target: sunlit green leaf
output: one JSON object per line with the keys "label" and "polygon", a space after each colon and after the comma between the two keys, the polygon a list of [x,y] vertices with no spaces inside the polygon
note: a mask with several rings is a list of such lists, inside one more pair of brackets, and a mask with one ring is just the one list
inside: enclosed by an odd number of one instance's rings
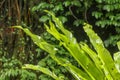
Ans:
{"label": "sunlit green leaf", "polygon": [[53,72],[52,73],[49,69],[41,67],[37,65],[37,66],[29,64],[26,64],[23,68],[27,69],[31,69],[40,71],[50,76],[56,80],[60,80],[59,79]]}
{"label": "sunlit green leaf", "polygon": [[[23,30],[28,35],[29,35],[36,45],[37,45],[42,49],[49,53],[50,57],[54,60],[60,65],[65,67],[75,78],[77,80],[81,80],[79,79],[86,80],[107,80],[105,79],[112,80],[119,80],[120,76],[119,69],[119,52],[114,55],[114,61],[113,58],[111,56],[109,51],[105,48],[103,43],[99,36],[92,30],[92,26],[88,24],[85,23],[84,28],[84,29],[88,36],[95,50],[90,49],[88,45],[84,43],[81,43],[79,44],[76,39],[71,32],[64,28],[64,27],[61,21],[57,18],[55,16],[53,13],[46,10],[46,12],[52,16],[52,20],[54,21],[49,21],[49,26],[45,24],[45,26],[48,32],[54,36],[59,42],[58,46],[60,44],[65,47],[68,51],[74,58],[78,63],[81,67],[80,69],[70,63],[67,59],[61,58],[56,56],[58,48],[55,47],[55,45],[50,44],[44,40],[39,36],[32,33],[26,28],[23,28],[19,26],[14,27],[17,28],[19,28]],[[48,69],[32,65],[33,66],[29,65],[28,68],[41,71],[44,73],[49,75],[55,79],[59,80],[60,78],[58,77],[50,71]],[[102,25],[106,25],[106,23],[102,22],[101,21]],[[118,42],[118,46],[119,48],[119,44]]]}
{"label": "sunlit green leaf", "polygon": [[118,52],[114,54],[114,58],[116,67],[120,73],[120,52]]}
{"label": "sunlit green leaf", "polygon": [[103,67],[102,67],[104,70],[105,74],[108,79],[119,79],[120,75],[119,75],[114,63],[114,62],[111,56],[109,51],[105,48],[102,41],[99,37],[100,36],[96,36],[98,35],[92,30],[92,26],[88,24],[85,24],[84,29],[88,36],[90,40],[90,41],[94,47],[96,51],[97,52],[99,57],[102,62]]}
{"label": "sunlit green leaf", "polygon": [[118,42],[117,43],[118,48],[120,51],[120,41]]}

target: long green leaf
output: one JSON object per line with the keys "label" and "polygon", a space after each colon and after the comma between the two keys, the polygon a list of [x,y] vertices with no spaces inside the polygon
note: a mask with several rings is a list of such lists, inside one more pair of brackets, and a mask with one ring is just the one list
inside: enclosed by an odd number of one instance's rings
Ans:
{"label": "long green leaf", "polygon": [[[85,73],[86,72],[82,70],[77,68],[76,66],[66,64],[67,67],[68,65],[70,69],[69,70],[75,77],[76,75],[77,80],[81,80],[82,79],[83,80],[92,80],[89,76],[89,75]],[[77,78],[77,76],[78,76],[78,77]],[[79,79],[79,78],[80,78],[80,79]]]}
{"label": "long green leaf", "polygon": [[[21,29],[25,32],[26,32],[27,35],[29,35],[36,45],[37,45],[42,49],[49,53],[53,60],[55,60],[55,61],[59,63],[57,64],[61,64],[59,65],[66,67],[68,70],[69,71],[73,74],[77,76],[73,76],[78,80],[83,79],[83,80],[87,79],[85,80],[91,80],[91,78],[83,71],[72,65],[71,64],[70,62],[68,65],[68,61],[64,59],[60,58],[57,58],[55,55],[57,48],[55,48],[55,46],[50,44],[46,42],[39,36],[32,34],[27,28],[23,28],[20,26],[15,26],[16,28],[20,28]],[[28,68],[30,68],[30,66],[25,67]],[[36,69],[36,66],[34,66],[34,69]],[[49,73],[44,73],[47,74]],[[32,67],[31,69],[33,69]],[[76,74],[77,73],[79,74]]]}
{"label": "long green leaf", "polygon": [[89,55],[94,62],[98,69],[102,72],[101,68],[102,66],[101,65],[102,63],[99,58],[96,52],[95,52],[91,49],[89,48],[87,44],[82,42],[81,44],[80,42],[80,47]]}
{"label": "long green leaf", "polygon": [[[76,40],[73,36],[72,33],[64,28],[61,21],[52,14],[53,13],[47,12],[52,15],[52,18],[55,23],[58,29],[59,28],[63,34],[59,33],[56,29],[52,22],[50,22],[50,28],[48,28],[49,27],[45,25],[47,28],[47,30],[50,34],[51,34],[62,43],[64,47],[68,50],[75,59],[76,61],[77,59],[77,61],[88,74],[93,80],[103,80],[104,78],[104,74],[100,71],[99,70],[92,61],[85,53],[79,46],[79,45]],[[99,78],[98,76],[99,74]]]}
{"label": "long green leaf", "polygon": [[109,51],[105,48],[102,41],[92,29],[92,26],[88,24],[85,24],[84,29],[88,36],[91,42],[95,49],[98,54],[99,57],[102,62],[102,67],[108,80],[115,80],[120,79],[120,75],[117,70],[115,66],[114,62],[111,56]]}
{"label": "long green leaf", "polygon": [[114,55],[115,65],[117,69],[119,72],[120,74],[120,52],[116,52],[118,53],[114,53]]}
{"label": "long green leaf", "polygon": [[58,77],[52,72],[47,68],[43,68],[43,67],[37,65],[27,64],[21,68],[25,69],[29,69],[36,70],[43,72],[43,73],[48,75],[55,79],[56,80],[60,80],[60,78]]}
{"label": "long green leaf", "polygon": [[[49,26],[45,24],[45,26],[48,32],[53,35],[56,39],[60,41],[60,45],[63,45],[70,53],[74,58],[81,66],[83,70],[79,69],[75,66],[71,64],[68,60],[61,58],[56,57],[55,53],[56,54],[57,54],[56,52],[57,48],[55,46],[48,43],[41,38],[41,37],[31,33],[27,28],[23,28],[19,26],[16,26],[16,28],[20,28],[21,29],[29,35],[36,45],[37,45],[44,50],[49,53],[52,58],[53,59],[60,65],[66,67],[66,69],[72,73],[76,80],[81,80],[79,79],[86,80],[107,80],[105,79],[112,80],[118,80],[120,79],[120,75],[119,70],[115,67],[116,62],[114,62],[111,56],[109,51],[105,48],[102,41],[92,29],[91,25],[87,24],[85,24],[84,29],[90,39],[91,42],[96,51],[97,52],[95,52],[88,47],[87,44],[83,43],[79,45],[79,44],[73,36],[71,32],[64,28],[63,24],[62,23],[59,19],[54,16],[54,14],[48,11],[45,12],[49,13],[52,17],[52,19],[55,24],[54,25],[51,21],[49,22],[50,28]],[[116,59],[116,57],[114,58]],[[114,60],[116,61],[118,60]],[[58,29],[60,30],[57,30]]]}
{"label": "long green leaf", "polygon": [[120,49],[120,41],[118,41],[117,44],[119,51]]}

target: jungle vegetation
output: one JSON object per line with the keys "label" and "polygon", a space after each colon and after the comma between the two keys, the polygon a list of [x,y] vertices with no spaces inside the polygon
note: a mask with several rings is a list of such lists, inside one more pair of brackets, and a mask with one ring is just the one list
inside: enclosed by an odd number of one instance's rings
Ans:
{"label": "jungle vegetation", "polygon": [[[78,80],[82,79],[89,80],[99,80],[101,77],[101,80],[119,80],[119,65],[120,61],[119,55],[120,25],[120,0],[1,0],[0,3],[0,80],[52,80],[56,79],[61,80]],[[92,66],[87,63],[93,64],[92,65],[95,69],[96,74],[93,74],[90,70],[92,69],[87,69],[87,67]],[[80,51],[81,55],[73,55],[77,52],[76,50]],[[76,56],[83,58],[82,61]],[[44,11],[48,9],[48,14]],[[53,75],[49,74],[52,70]],[[76,48],[74,48],[79,46],[80,50]],[[38,35],[41,39],[36,38]],[[77,45],[73,45],[75,40],[76,44]],[[56,51],[51,48],[55,47]],[[76,70],[79,71],[80,74],[77,73]],[[52,17],[49,13],[52,13]],[[57,27],[61,25],[63,27]],[[37,45],[35,44],[37,39]],[[39,42],[42,45],[38,45]],[[47,47],[43,47],[44,44]],[[110,61],[111,65],[108,64]],[[76,52],[71,52],[75,50]],[[66,64],[66,62],[69,63],[70,64]],[[101,76],[96,75],[100,74]],[[12,26],[18,27],[16,28]],[[96,42],[93,40],[97,40]],[[97,56],[97,58],[93,57]],[[87,64],[83,64],[83,62]],[[107,64],[104,66],[102,65]],[[57,21],[59,22],[54,22]]]}

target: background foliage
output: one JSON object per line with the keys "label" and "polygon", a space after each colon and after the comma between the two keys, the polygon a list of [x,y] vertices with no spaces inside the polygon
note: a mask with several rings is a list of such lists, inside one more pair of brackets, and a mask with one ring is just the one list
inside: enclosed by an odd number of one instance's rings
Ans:
{"label": "background foliage", "polygon": [[[119,19],[120,5],[120,1],[118,0],[66,0],[16,0],[4,0],[0,1],[0,76],[1,74],[0,79],[7,80],[14,80],[18,79],[25,80],[45,80],[50,80],[50,77],[42,73],[35,71],[29,70],[21,70],[21,66],[26,63],[38,64],[44,67],[46,67],[52,69],[56,74],[66,76],[66,80],[69,79],[67,78],[72,79],[66,69],[57,65],[50,57],[48,53],[45,52],[40,49],[35,45],[33,43],[28,36],[21,31],[22,30],[17,30],[10,28],[10,26],[17,25],[21,25],[28,28],[33,32],[36,34],[40,35],[46,40],[51,43],[56,44],[58,43],[55,38],[54,38],[44,30],[43,23],[48,21],[49,18],[50,20],[50,16],[45,14],[43,10],[47,9],[55,13],[59,19],[63,22],[67,29],[69,29],[74,35],[77,39],[77,41],[84,41],[89,44],[89,42],[88,38],[85,34],[82,26],[83,22],[87,22],[93,25],[93,28],[98,34],[102,39],[107,48],[112,52],[117,52],[116,43],[120,38],[119,36],[120,32],[120,27],[119,29],[120,23],[119,24],[120,18]],[[61,47],[57,46],[60,50],[58,56],[59,56],[67,58],[76,65],[77,65],[72,58],[68,53],[64,47]],[[83,34],[80,36],[79,38],[79,34]]]}

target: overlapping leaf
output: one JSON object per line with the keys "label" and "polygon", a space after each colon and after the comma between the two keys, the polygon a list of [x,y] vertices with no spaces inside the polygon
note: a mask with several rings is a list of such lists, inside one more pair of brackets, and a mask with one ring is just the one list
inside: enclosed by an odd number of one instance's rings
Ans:
{"label": "overlapping leaf", "polygon": [[115,64],[111,56],[109,51],[105,48],[102,41],[92,29],[92,26],[88,24],[85,24],[84,29],[88,36],[90,40],[90,41],[98,54],[98,56],[102,62],[102,67],[104,71],[105,75],[108,80],[116,80],[120,79],[120,73],[119,75],[117,68],[116,70]]}
{"label": "overlapping leaf", "polygon": [[[102,41],[99,37],[92,29],[91,25],[87,24],[85,24],[84,29],[90,39],[91,42],[96,51],[96,52],[91,49],[90,49],[88,45],[84,43],[80,43],[80,45],[76,40],[76,38],[74,38],[71,32],[64,28],[63,24],[62,23],[59,19],[54,16],[54,14],[48,11],[45,12],[49,13],[52,17],[53,22],[51,21],[49,22],[49,26],[45,24],[45,26],[48,32],[54,36],[60,42],[60,46],[63,45],[69,52],[74,58],[82,68],[80,69],[73,65],[67,60],[62,58],[59,58],[56,56],[57,52],[58,49],[53,45],[48,43],[39,36],[31,33],[27,28],[23,28],[19,26],[16,26],[16,28],[20,28],[21,29],[29,35],[36,45],[40,46],[39,47],[47,52],[48,52],[52,59],[56,61],[59,65],[63,66],[74,76],[76,80],[81,80],[79,79],[86,80],[118,80],[120,79],[120,75],[119,70],[115,65],[116,64],[119,62],[119,58],[115,57],[120,55],[115,55],[114,61],[112,58],[109,51],[105,48]],[[51,72],[51,71],[43,69],[43,72],[41,69],[43,68],[34,66],[35,68],[33,69],[37,70],[41,71],[44,73],[49,75],[55,79],[58,80],[58,79],[62,80],[54,74],[52,74],[50,75]],[[31,68],[31,65],[26,67],[30,68],[32,69],[34,68]]]}
{"label": "overlapping leaf", "polygon": [[[36,45],[37,45],[42,49],[49,53],[53,60],[54,60],[59,64],[62,66],[66,67],[66,69],[67,69],[73,74],[76,79],[77,80],[83,79],[84,80],[91,80],[91,79],[88,74],[87,74],[82,70],[78,69],[77,67],[73,65],[68,61],[65,59],[61,58],[57,58],[55,55],[57,48],[55,48],[55,46],[50,44],[45,41],[39,36],[31,33],[27,28],[23,28],[20,26],[15,26],[16,28],[20,28],[21,29],[25,32],[26,32],[27,35],[29,35]],[[40,69],[37,67],[35,65],[33,69],[33,64],[31,68],[31,65],[26,65],[28,66],[23,67],[26,68],[37,70],[38,69],[38,70],[44,72],[42,73],[48,74],[51,72],[47,70],[45,71],[40,70],[43,68],[41,66],[41,69]],[[55,79],[55,76],[53,75],[49,75],[52,77]]]}
{"label": "overlapping leaf", "polygon": [[[50,22],[50,29],[49,27],[45,25],[47,27],[47,31],[51,34],[62,43],[64,47],[68,50],[75,59],[82,67],[93,80],[95,79],[99,80],[99,79],[103,80],[104,75],[95,65],[92,61],[85,53],[80,47],[76,40],[73,36],[72,33],[64,28],[61,21],[57,18],[50,12],[46,11],[47,12],[52,15],[52,19],[55,23],[55,26],[52,22]],[[62,33],[58,32],[55,27],[56,24],[57,28],[60,30],[61,30]],[[99,77],[98,79],[98,75],[100,75]]]}

